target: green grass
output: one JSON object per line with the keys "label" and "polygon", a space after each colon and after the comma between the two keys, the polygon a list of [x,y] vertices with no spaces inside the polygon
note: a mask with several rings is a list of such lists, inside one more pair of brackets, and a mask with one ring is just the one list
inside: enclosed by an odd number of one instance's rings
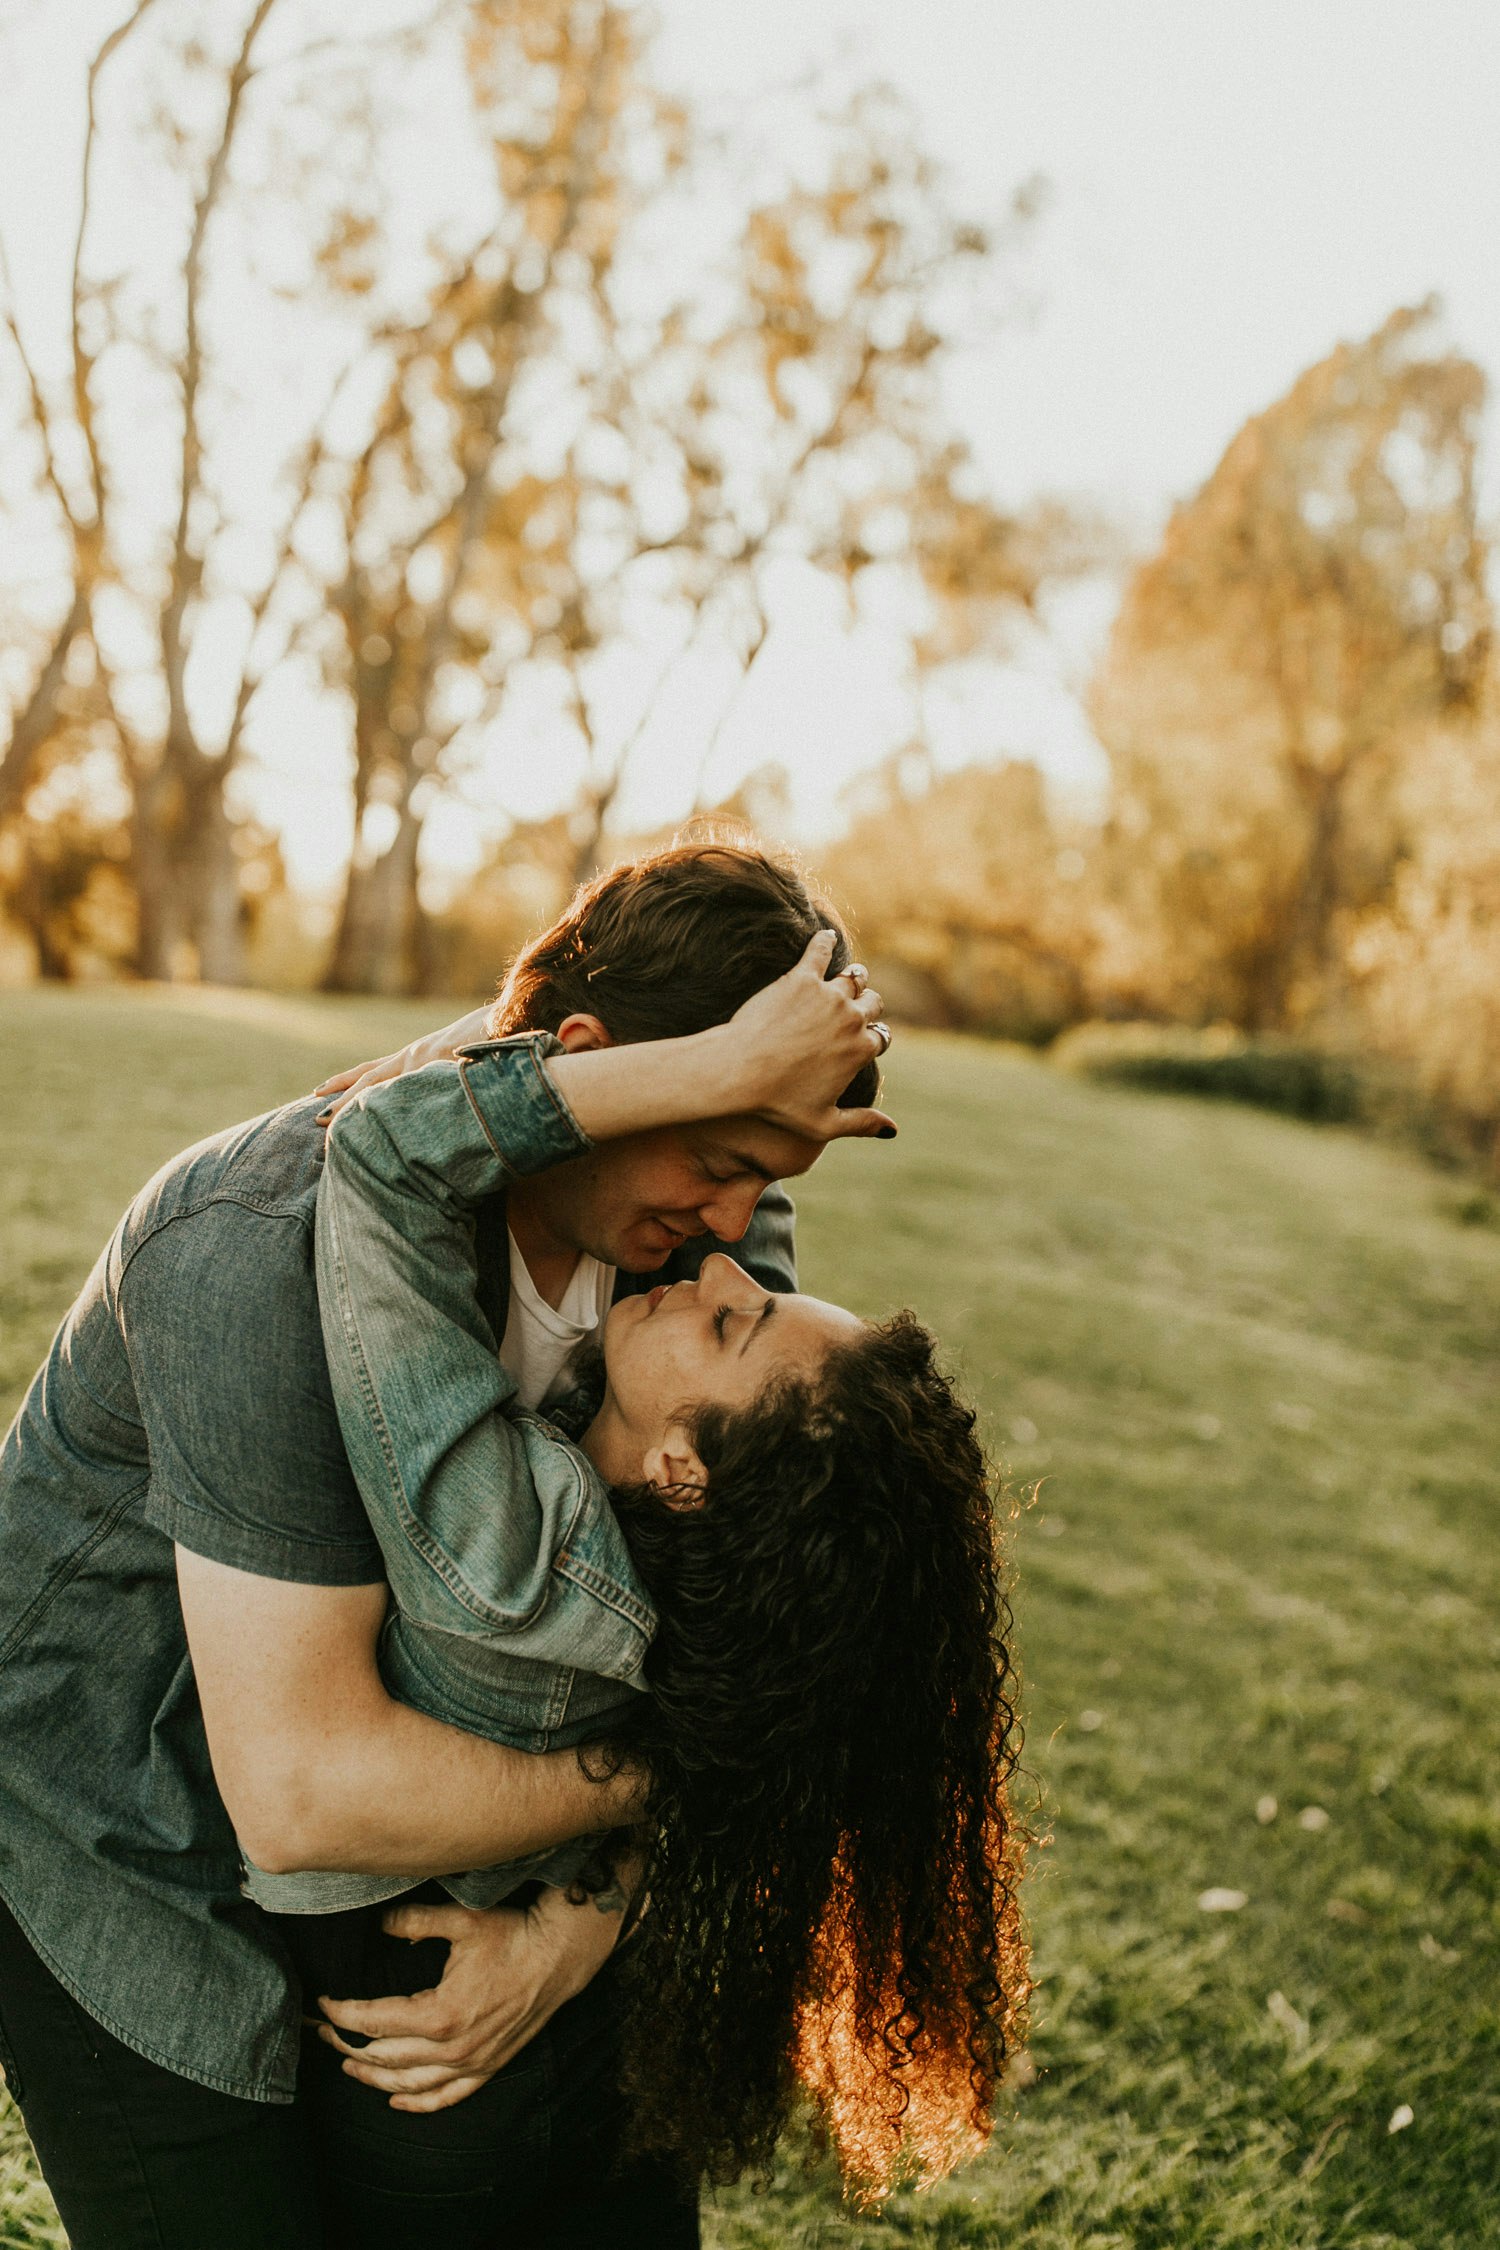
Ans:
{"label": "green grass", "polygon": [[[908,1300],[944,1335],[1025,1498],[1015,1527],[1017,1631],[1027,1684],[1028,1764],[1051,1838],[1032,1881],[1038,2084],[1012,2104],[986,2157],[926,2197],[900,2197],[878,2221],[842,2213],[827,2181],[788,2169],[769,2193],[720,2196],[707,2222],[714,2250],[921,2243],[1032,2250],[1477,2250],[1500,2243],[1500,1837],[1496,1463],[1500,1461],[1500,1235],[1420,1163],[1348,1135],[1251,1112],[1095,1087],[996,1048],[905,1035],[889,1072],[903,1136],[894,1146],[835,1150],[799,1192],[806,1283],[869,1312]],[[1,1385],[14,1398],[123,1201],[159,1160],[196,1135],[301,1089],[333,1062],[378,1049],[424,1020],[409,1008],[108,992],[0,998]],[[24,2167],[0,2142],[0,2245],[49,2242]],[[1207,1914],[1195,1902],[1211,1886],[1246,1892],[1242,1911]]]}

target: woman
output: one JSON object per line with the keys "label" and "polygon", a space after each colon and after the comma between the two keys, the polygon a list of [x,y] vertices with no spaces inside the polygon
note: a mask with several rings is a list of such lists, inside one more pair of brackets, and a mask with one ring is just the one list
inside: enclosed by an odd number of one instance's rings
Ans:
{"label": "woman", "polygon": [[[811,2095],[852,2177],[878,2190],[904,2142],[935,2171],[979,2139],[1026,1992],[1015,1896],[1018,1850],[1003,1798],[1016,1747],[986,1475],[973,1421],[935,1367],[932,1340],[907,1313],[874,1327],[813,1298],[772,1295],[725,1257],[708,1258],[698,1279],[617,1302],[607,1319],[599,1383],[577,1445],[515,1405],[474,1294],[475,1213],[509,1182],[624,1136],[729,1110],[814,1141],[838,1131],[837,1095],[883,1043],[850,979],[826,976],[834,936],[820,931],[800,964],[709,1033],[570,1054],[545,1033],[502,1042],[370,1090],[334,1127],[319,1202],[319,1279],[329,1360],[345,1441],[384,1554],[395,1602],[381,1657],[390,1685],[419,1706],[527,1748],[592,1741],[597,1756],[643,1755],[653,1777],[640,1881],[651,1906],[621,1968],[633,1987],[627,2065],[636,2140],[696,2182],[765,2163],[801,2089]],[[476,1905],[507,1895],[527,1876],[568,1882],[581,1872],[577,1854],[450,1883]],[[271,1909],[319,1904],[270,1878],[254,1888]],[[442,1391],[446,1435],[433,1443],[431,1399]]]}

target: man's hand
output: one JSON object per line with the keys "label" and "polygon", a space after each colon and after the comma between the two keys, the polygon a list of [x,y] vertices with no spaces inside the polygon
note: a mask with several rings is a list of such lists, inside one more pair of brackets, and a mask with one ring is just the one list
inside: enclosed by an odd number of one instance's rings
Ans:
{"label": "man's hand", "polygon": [[395,2109],[424,2113],[455,2105],[472,2094],[527,2045],[563,2003],[581,1991],[608,1959],[621,1933],[625,1902],[618,1891],[574,1904],[559,1890],[546,1888],[534,1906],[476,1911],[457,1906],[403,1905],[387,1910],[386,1930],[405,1939],[447,1938],[451,1948],[441,1983],[427,1992],[364,2002],[322,1999],[320,2005],[335,2026],[370,2037],[369,2045],[351,2049],[329,2024],[318,2035],[344,2055],[346,2073],[388,2093]]}
{"label": "man's hand", "polygon": [[386,1082],[437,1061],[452,1060],[462,1048],[488,1037],[489,1006],[484,1007],[410,1043],[407,1047],[367,1063],[356,1065],[327,1077],[314,1091],[327,1099],[322,1121],[329,1122],[365,1088]]}

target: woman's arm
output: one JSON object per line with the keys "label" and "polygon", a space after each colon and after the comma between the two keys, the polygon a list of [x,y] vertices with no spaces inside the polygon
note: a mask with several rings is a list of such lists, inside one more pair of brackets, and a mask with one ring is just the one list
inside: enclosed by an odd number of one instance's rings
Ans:
{"label": "woman's arm", "polygon": [[580,1662],[577,1603],[589,1598],[551,1569],[560,1548],[588,1521],[591,1559],[609,1580],[612,1599],[589,1607],[589,1668],[626,1680],[638,1678],[651,1621],[590,1463],[535,1421],[506,1412],[515,1390],[479,1301],[474,1212],[515,1178],[566,1160],[589,1147],[549,1080],[538,1036],[505,1042],[375,1087],[334,1122],[319,1190],[316,1237],[319,1297],[328,1367],[344,1442],[400,1609],[414,1624],[504,1641],[511,1653],[563,1664]]}
{"label": "woman's arm", "polygon": [[873,1031],[882,1004],[879,993],[868,989],[857,995],[847,977],[825,978],[835,941],[833,932],[817,932],[796,967],[748,1000],[727,1023],[685,1038],[607,1046],[557,1055],[548,1068],[580,1129],[594,1142],[671,1125],[751,1113],[800,1136],[820,1141],[895,1133],[893,1122],[877,1109],[839,1109],[838,1097],[863,1067],[883,1053],[889,1034]]}
{"label": "woman's arm", "polygon": [[832,936],[821,932],[795,970],[749,1002],[727,1026],[691,1038],[563,1054],[542,1034],[476,1047],[456,1064],[438,1064],[369,1088],[332,1126],[318,1205],[318,1275],[326,1351],[344,1440],[401,1609],[418,1624],[504,1637],[512,1652],[559,1663],[578,1662],[576,1596],[551,1566],[579,1519],[590,1509],[591,1567],[608,1581],[608,1594],[590,1610],[591,1669],[636,1680],[651,1623],[633,1588],[628,1552],[582,1457],[534,1424],[501,1412],[515,1390],[478,1301],[473,1212],[511,1182],[582,1154],[595,1140],[749,1108],[803,1131],[866,1131],[879,1112],[839,1111],[836,1096],[881,1044],[845,980],[822,981]]}
{"label": "woman's arm", "polygon": [[[837,1096],[864,1064],[884,1051],[885,1041],[869,1034],[883,1004],[877,991],[856,992],[849,977],[826,978],[836,939],[826,930],[815,933],[796,969],[752,997],[728,1024],[694,1037],[609,1048],[617,1059],[604,1067],[568,1064],[560,1083],[590,1138],[607,1139],[661,1125],[754,1112],[819,1139],[895,1130],[879,1111],[836,1111]],[[329,1076],[315,1090],[328,1099],[324,1118],[336,1117],[371,1088],[439,1061],[455,1060],[486,1042],[487,1007],[410,1043],[406,1048]]]}

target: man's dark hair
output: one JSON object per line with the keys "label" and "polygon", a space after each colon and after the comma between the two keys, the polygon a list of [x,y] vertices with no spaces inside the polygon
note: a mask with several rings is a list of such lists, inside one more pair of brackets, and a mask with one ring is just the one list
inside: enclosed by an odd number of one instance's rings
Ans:
{"label": "man's dark hair", "polygon": [[[571,1014],[595,1015],[621,1044],[692,1035],[728,1020],[749,997],[793,968],[820,927],[837,933],[827,976],[837,975],[851,960],[850,938],[832,907],[814,896],[796,868],[755,847],[712,842],[673,845],[611,869],[579,889],[558,921],[520,952],[510,969],[490,1020],[495,1037],[526,1030],[556,1030]],[[879,1074],[874,1062],[863,1067],[840,1097],[841,1108],[868,1107],[878,1100]]]}

